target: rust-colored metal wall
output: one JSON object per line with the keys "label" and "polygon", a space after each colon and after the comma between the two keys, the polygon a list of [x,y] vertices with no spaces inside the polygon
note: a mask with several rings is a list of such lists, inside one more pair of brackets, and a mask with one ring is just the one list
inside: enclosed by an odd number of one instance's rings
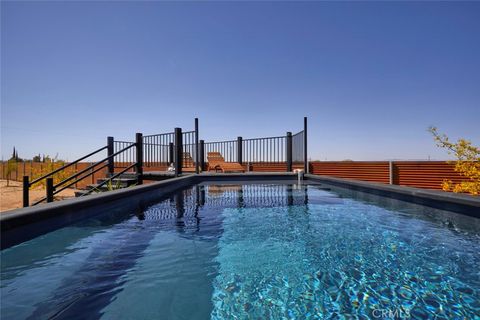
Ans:
{"label": "rust-colored metal wall", "polygon": [[[444,179],[449,179],[456,183],[466,179],[454,170],[454,164],[448,163],[444,161],[392,161],[393,176],[393,184],[430,189],[441,189],[441,185]],[[390,183],[389,161],[324,161],[318,161],[316,162],[310,162],[310,172],[314,174],[367,181],[385,183]]]}
{"label": "rust-colored metal wall", "polygon": [[[454,171],[454,164],[443,161],[392,161],[393,173],[393,184],[402,185],[430,189],[441,189],[441,184],[444,179],[449,179],[456,183],[460,182],[465,179]],[[316,161],[309,164],[310,173],[314,174],[359,180],[384,183],[388,184],[390,180],[389,161]],[[22,181],[22,176],[25,175],[32,177],[37,173],[42,171],[47,164],[27,161],[26,163],[21,162],[17,163],[16,168],[10,175],[10,180]],[[249,163],[249,169],[247,169],[247,163],[243,165],[246,171],[263,172],[285,172],[287,168],[286,162],[280,163],[257,162],[253,163]],[[92,183],[95,183],[97,179],[106,177],[106,169],[95,173],[94,177],[88,177],[77,184],[78,189]],[[167,167],[168,166],[145,167],[143,171],[165,171]],[[6,166],[7,164],[4,162],[0,164],[0,179],[6,179]],[[83,162],[77,164],[75,170],[77,172],[88,167],[91,163]],[[303,164],[293,164],[293,169],[303,169]],[[115,168],[116,173],[122,170],[120,168]],[[124,163],[125,167],[130,163]]]}
{"label": "rust-colored metal wall", "polygon": [[323,162],[310,162],[310,173],[314,174],[331,176],[343,178],[367,181],[376,182],[389,183],[389,163],[382,161],[357,162],[349,161],[339,161],[337,162],[329,161]]}
{"label": "rust-colored metal wall", "polygon": [[405,161],[397,162],[394,162],[394,184],[403,185],[431,189],[441,189],[442,182],[446,179],[451,180],[457,184],[466,179],[458,173],[454,171],[454,164],[447,163],[443,161]]}

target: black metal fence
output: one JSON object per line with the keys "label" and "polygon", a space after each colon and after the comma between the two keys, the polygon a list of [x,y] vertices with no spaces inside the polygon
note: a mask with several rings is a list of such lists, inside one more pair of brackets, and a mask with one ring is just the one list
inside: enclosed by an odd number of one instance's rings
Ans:
{"label": "black metal fence", "polygon": [[[30,203],[29,191],[31,187],[40,183],[45,183],[46,189],[46,196],[32,203],[33,206],[43,202],[53,202],[55,195],[66,189],[74,186],[79,182],[87,178],[95,175],[95,173],[105,170],[108,174],[107,178],[95,187],[98,188],[131,169],[135,168],[138,175],[137,180],[139,184],[142,184],[142,155],[139,151],[138,133],[136,143],[118,141],[116,144],[112,137],[107,137],[107,145],[102,147],[74,161],[64,165],[46,174],[31,181],[28,175],[23,176],[23,206],[28,207]],[[107,155],[103,159],[93,163],[87,167],[79,171],[69,172],[67,171],[75,168],[77,163],[93,156],[97,156],[106,151]],[[135,158],[118,173],[114,173],[114,168],[115,158],[121,157],[127,159],[132,151],[136,154]],[[93,192],[93,188],[88,190],[86,194]],[[68,172],[68,177],[63,175]]]}
{"label": "black metal fence", "polygon": [[[183,171],[194,171],[198,167],[197,163],[199,162],[198,153],[198,119],[195,119],[195,130],[183,132],[181,128],[175,128],[174,132],[142,136],[143,167],[150,168],[155,168],[159,170],[166,170],[167,167],[174,165],[177,174]],[[129,165],[136,157],[135,151],[134,151],[115,157],[115,168],[123,168]],[[126,147],[135,143],[124,141],[113,141],[115,151]]]}
{"label": "black metal fence", "polygon": [[[240,136],[235,140],[212,142],[199,141],[199,135],[198,118],[195,119],[195,130],[183,132],[181,128],[175,128],[173,132],[143,136],[140,132],[135,135],[135,142],[123,141],[115,141],[113,137],[107,137],[107,145],[35,180],[30,182],[28,176],[23,176],[24,194],[24,205],[29,206],[29,187],[46,178],[47,195],[42,201],[52,202],[55,194],[75,184],[79,181],[105,168],[107,172],[108,179],[112,179],[129,170],[134,170],[137,176],[138,184],[142,184],[144,167],[157,167],[161,170],[173,163],[176,175],[181,174],[183,170],[198,173],[200,168],[205,169],[205,163],[208,159],[208,152],[220,152],[227,162],[237,162],[241,164],[256,163],[287,163],[287,171],[292,171],[292,163],[304,163],[304,170],[308,173],[307,156],[307,118],[305,117],[303,130],[293,135],[289,132],[284,136],[244,139]],[[100,161],[56,184],[53,183],[53,175],[80,162],[85,159],[104,150],[107,150],[107,157]],[[116,172],[115,168],[121,168],[121,172]]]}
{"label": "black metal fence", "polygon": [[208,153],[213,152],[219,152],[224,158],[226,162],[238,162],[238,140],[227,140],[229,141],[224,141],[210,142],[204,143],[204,161],[208,161]]}
{"label": "black metal fence", "polygon": [[[286,161],[286,136],[279,136],[277,137],[256,138],[244,139],[238,136],[237,140],[233,140],[210,142],[204,142],[204,161],[208,162],[208,153],[213,152],[219,152],[224,158],[226,162],[237,162],[243,164],[258,162],[280,163]],[[240,145],[242,149],[238,149]]]}
{"label": "black metal fence", "polygon": [[304,163],[304,169],[307,173],[307,147],[307,118],[305,117],[303,130],[293,135],[289,132],[284,136],[267,137],[243,139],[241,136],[235,140],[231,140],[211,142],[200,141],[200,148],[199,152],[201,160],[201,163],[208,162],[208,153],[213,152],[218,152],[222,155],[226,162],[237,162],[241,164],[258,163],[287,163],[287,171],[292,171],[292,164]]}
{"label": "black metal fence", "polygon": [[293,135],[292,136],[292,161],[294,164],[303,163],[304,159],[304,132],[303,130]]}
{"label": "black metal fence", "polygon": [[144,167],[161,167],[168,166],[174,162],[173,156],[174,140],[175,135],[174,132],[160,134],[148,135],[143,136],[144,163]]}
{"label": "black metal fence", "polygon": [[276,137],[257,138],[247,139],[243,139],[243,162],[262,162],[277,163],[286,161],[286,136],[278,136]]}
{"label": "black metal fence", "polygon": [[124,152],[118,153],[119,151],[131,146],[131,145],[135,144],[134,142],[120,141],[114,141],[113,144],[113,153],[117,154],[113,157],[114,168],[124,168],[129,166],[133,163],[136,162],[136,153],[135,148],[130,148],[128,149]]}
{"label": "black metal fence", "polygon": [[196,141],[197,140],[196,131],[182,132],[182,167],[185,171],[189,171],[191,169],[196,167],[197,160],[197,155],[198,145]]}

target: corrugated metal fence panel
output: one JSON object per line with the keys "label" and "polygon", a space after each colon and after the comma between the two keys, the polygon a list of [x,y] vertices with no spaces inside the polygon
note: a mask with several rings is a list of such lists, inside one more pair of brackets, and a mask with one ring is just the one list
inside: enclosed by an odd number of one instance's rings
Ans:
{"label": "corrugated metal fence panel", "polygon": [[327,161],[323,162],[310,162],[310,173],[337,177],[351,179],[375,182],[389,183],[389,163],[386,161],[354,161]]}
{"label": "corrugated metal fence panel", "polygon": [[442,182],[446,179],[451,180],[455,183],[459,183],[466,179],[460,175],[460,174],[454,171],[454,163],[451,164],[444,161],[394,161],[394,183],[396,184],[421,188],[434,189],[441,189]]}
{"label": "corrugated metal fence panel", "polygon": [[[393,161],[393,184],[430,189],[441,189],[442,182],[446,179],[451,180],[456,184],[466,179],[458,173],[454,171],[454,164],[443,161]],[[389,161],[372,162],[354,161],[326,161],[324,162],[310,162],[310,172],[314,174],[324,175],[359,180],[385,183],[389,183]]]}
{"label": "corrugated metal fence panel", "polygon": [[[441,185],[444,179],[448,179],[458,183],[465,179],[459,174],[454,171],[454,165],[443,161],[394,161],[394,184],[431,189],[441,189]],[[310,172],[314,174],[374,182],[389,183],[389,161],[322,161],[320,162],[310,162]],[[11,180],[21,181],[23,174],[28,175],[32,177],[42,171],[46,164],[42,163],[27,163],[17,163],[13,172],[9,175]],[[286,172],[286,162],[254,162],[250,164],[250,171],[263,172]],[[89,177],[78,183],[77,187],[81,188],[88,184],[96,182],[97,179],[104,178],[106,173],[103,170],[96,173],[94,177]],[[77,164],[76,168],[72,170],[77,172],[87,167],[90,163],[81,162]],[[0,178],[5,179],[6,167],[7,163],[1,163]],[[146,169],[146,170],[161,171],[166,170],[166,166],[159,166]],[[294,164],[292,169],[304,169],[302,164]],[[247,170],[245,162],[243,167]]]}

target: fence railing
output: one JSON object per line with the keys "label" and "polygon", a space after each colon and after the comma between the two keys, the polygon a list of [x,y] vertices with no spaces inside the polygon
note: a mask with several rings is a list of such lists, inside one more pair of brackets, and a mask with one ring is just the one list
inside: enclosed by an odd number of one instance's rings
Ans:
{"label": "fence railing", "polygon": [[[241,164],[258,163],[265,163],[286,164],[287,171],[292,171],[292,163],[299,163],[304,162],[306,170],[307,136],[306,132],[307,119],[304,117],[304,130],[292,136],[288,131],[286,136],[267,137],[244,139],[240,136],[235,140],[208,142],[199,139],[198,119],[195,117],[195,128],[191,131],[182,132],[182,128],[175,128],[173,132],[149,135],[136,134],[134,142],[116,140],[112,137],[107,137],[107,145],[100,148],[84,156],[32,181],[27,175],[23,177],[24,194],[23,192],[24,206],[29,206],[29,190],[33,185],[45,180],[46,188],[46,196],[33,204],[53,201],[54,195],[68,188],[89,177],[93,179],[94,175],[102,170],[106,170],[108,178],[97,187],[104,185],[121,174],[132,170],[136,173],[138,184],[142,184],[144,167],[164,170],[173,163],[175,175],[179,175],[184,171],[199,173],[200,168],[204,170],[209,152],[220,152],[227,162],[237,162]],[[77,172],[76,165],[81,161],[107,150],[107,156],[101,160],[93,163]],[[60,172],[64,171],[75,166],[75,173],[54,184],[53,177]]]}
{"label": "fence railing", "polygon": [[204,161],[208,163],[208,153],[213,152],[220,152],[224,158],[226,162],[238,162],[238,140],[230,140],[226,141],[208,142],[204,143]]}
{"label": "fence railing", "polygon": [[293,135],[292,136],[292,162],[296,164],[297,163],[303,163],[305,159],[304,158],[304,132],[303,130]]}
{"label": "fence railing", "polygon": [[144,163],[144,167],[163,167],[168,166],[174,162],[173,154],[174,142],[174,132],[170,132],[168,133],[159,134],[151,135],[147,135],[143,136]]}
{"label": "fence railing", "polygon": [[122,152],[113,157],[114,168],[124,168],[129,166],[133,163],[135,162],[136,154],[135,155],[135,150],[132,148],[125,149],[127,148],[135,144],[134,142],[120,141],[114,141],[113,144],[113,152],[116,153],[119,151],[126,149],[125,150],[127,151],[123,152]]}
{"label": "fence railing", "polygon": [[[112,137],[107,137],[107,145],[100,148],[74,161],[60,167],[42,176],[30,181],[29,176],[23,176],[23,206],[27,208],[30,204],[29,193],[31,187],[45,180],[46,188],[46,196],[32,203],[33,206],[45,202],[53,202],[55,195],[75,185],[79,182],[89,177],[102,170],[107,169],[109,176],[102,184],[109,183],[107,182],[119,175],[114,173],[114,159],[138,145],[138,143],[134,143],[127,146],[116,151],[114,150],[115,144]],[[87,167],[66,177],[63,177],[55,183],[54,177],[62,172],[65,172],[81,161],[99,154],[106,150],[107,156],[100,160],[93,163]],[[138,168],[142,163],[137,160],[125,168],[122,173],[134,167]],[[141,183],[141,177],[138,182]]]}
{"label": "fence railing", "polygon": [[254,138],[243,139],[243,137],[239,137],[235,140],[231,140],[208,142],[201,140],[199,144],[200,166],[205,170],[205,163],[208,162],[208,153],[213,152],[219,152],[223,157],[226,162],[236,162],[245,166],[248,170],[251,164],[258,164],[262,163],[274,165],[278,165],[282,164],[286,165],[286,171],[292,171],[294,163],[298,169],[298,164],[303,164],[304,171],[308,173],[307,158],[307,118],[305,117],[303,130],[293,135],[288,131],[285,136],[281,136]]}
{"label": "fence railing", "polygon": [[198,144],[196,141],[197,137],[196,136],[196,131],[182,132],[182,171],[189,171],[197,166],[197,161],[198,163],[197,156]]}
{"label": "fence railing", "polygon": [[243,140],[243,162],[268,162],[273,163],[284,162],[287,160],[286,147],[286,136],[279,136],[275,137],[257,138]]}

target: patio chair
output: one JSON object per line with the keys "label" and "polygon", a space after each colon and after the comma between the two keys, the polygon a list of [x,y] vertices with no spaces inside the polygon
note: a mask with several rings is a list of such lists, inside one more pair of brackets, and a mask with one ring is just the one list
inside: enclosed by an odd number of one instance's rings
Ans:
{"label": "patio chair", "polygon": [[208,171],[215,170],[215,172],[220,171],[224,173],[229,172],[245,172],[243,166],[238,163],[234,162],[225,162],[225,161],[222,155],[218,152],[208,152],[207,154],[208,166]]}
{"label": "patio chair", "polygon": [[182,171],[185,172],[195,172],[195,163],[190,153],[191,152],[183,152]]}

